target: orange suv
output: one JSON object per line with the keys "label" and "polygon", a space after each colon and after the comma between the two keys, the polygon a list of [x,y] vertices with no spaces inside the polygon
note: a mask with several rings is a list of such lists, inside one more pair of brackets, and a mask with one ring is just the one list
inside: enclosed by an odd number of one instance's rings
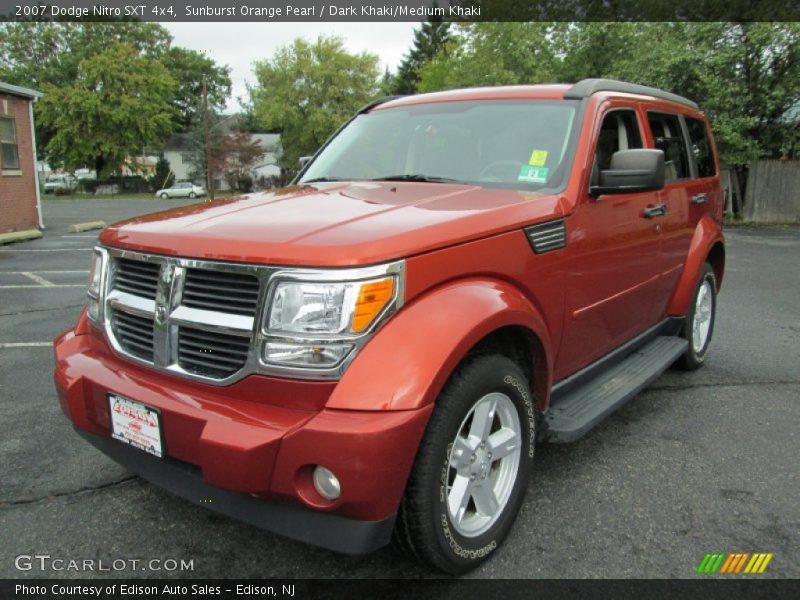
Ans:
{"label": "orange suv", "polygon": [[343,552],[366,553],[394,540],[426,563],[455,574],[474,567],[497,550],[514,521],[529,483],[536,441],[569,442],[580,437],[673,364],[696,370],[706,359],[725,260],[719,166],[707,120],[692,101],[655,89],[609,80],[585,80],[573,85],[542,85],[458,90],[377,101],[362,109],[307,162],[291,187],[134,218],[105,229],[93,254],[87,306],[75,327],[57,338],[55,382],[62,408],[84,438],[136,474],[197,504],[287,536]]}

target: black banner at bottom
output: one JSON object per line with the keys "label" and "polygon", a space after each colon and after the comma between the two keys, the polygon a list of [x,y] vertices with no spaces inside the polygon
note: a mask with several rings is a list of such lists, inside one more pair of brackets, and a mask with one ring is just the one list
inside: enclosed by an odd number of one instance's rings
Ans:
{"label": "black banner at bottom", "polygon": [[54,580],[0,580],[0,599],[5,600],[39,599],[48,600],[82,600],[91,598],[105,600],[165,600],[177,598],[262,600],[267,599],[374,599],[379,600],[428,598],[462,600],[484,600],[499,598],[506,600],[542,598],[553,600],[564,598],[589,598],[638,599],[642,598],[681,599],[703,596],[703,600],[739,598],[761,598],[775,600],[800,597],[800,580],[730,579],[697,579],[693,580],[485,580],[456,579],[402,580],[127,580],[74,579]]}

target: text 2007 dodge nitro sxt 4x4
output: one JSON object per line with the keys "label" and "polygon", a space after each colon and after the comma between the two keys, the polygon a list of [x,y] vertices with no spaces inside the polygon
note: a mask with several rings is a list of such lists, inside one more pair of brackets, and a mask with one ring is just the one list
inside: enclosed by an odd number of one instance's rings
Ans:
{"label": "text 2007 dodge nitro sxt 4x4", "polygon": [[388,99],[364,107],[306,163],[292,187],[145,216],[111,226],[102,233],[92,261],[87,307],[76,326],[56,339],[56,385],[62,408],[85,439],[141,477],[197,503],[287,536],[343,552],[364,553],[394,540],[427,563],[452,573],[474,568],[496,549],[512,526],[530,480],[535,440],[574,441],[674,363],[692,370],[702,365],[713,333],[715,306],[725,262],[719,168],[707,120],[690,100],[656,89],[607,80],[585,80],[577,84],[473,89]]}

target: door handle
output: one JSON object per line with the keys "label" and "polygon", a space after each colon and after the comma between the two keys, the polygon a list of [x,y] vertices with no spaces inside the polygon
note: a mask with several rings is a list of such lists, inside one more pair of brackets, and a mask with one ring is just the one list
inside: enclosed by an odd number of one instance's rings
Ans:
{"label": "door handle", "polygon": [[694,204],[702,204],[708,201],[708,195],[705,193],[701,193],[695,195],[691,197],[691,202]]}
{"label": "door handle", "polygon": [[665,215],[667,211],[667,207],[664,203],[646,207],[643,212],[643,216],[646,218],[652,218]]}

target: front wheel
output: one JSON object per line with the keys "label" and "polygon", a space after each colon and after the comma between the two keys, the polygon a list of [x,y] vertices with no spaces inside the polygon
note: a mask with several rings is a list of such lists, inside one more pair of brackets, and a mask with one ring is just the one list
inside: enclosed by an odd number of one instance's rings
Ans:
{"label": "front wheel", "polygon": [[704,362],[713,334],[716,310],[716,297],[717,285],[714,271],[710,264],[705,263],[689,312],[686,317],[682,335],[688,342],[688,349],[675,365],[684,370],[695,370],[701,367]]}
{"label": "front wheel", "polygon": [[161,199],[168,199],[169,197],[169,195],[168,194],[164,192],[165,193],[161,193],[160,196]]}
{"label": "front wheel", "polygon": [[468,358],[454,373],[438,400],[418,453],[400,509],[395,534],[395,543],[413,554],[422,562],[453,574],[465,572],[478,566],[500,546],[514,522],[526,492],[534,452],[535,430],[535,409],[527,380],[518,365],[504,355],[486,354]]}
{"label": "front wheel", "polygon": [[190,192],[189,197],[189,198],[194,199],[196,198],[196,193],[194,192]]}

